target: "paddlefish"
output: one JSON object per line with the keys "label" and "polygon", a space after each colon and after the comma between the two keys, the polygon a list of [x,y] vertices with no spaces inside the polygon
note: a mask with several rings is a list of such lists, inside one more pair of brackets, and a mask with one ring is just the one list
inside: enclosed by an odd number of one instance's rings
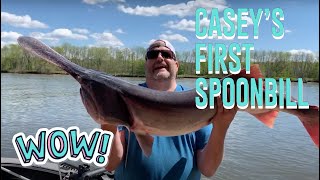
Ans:
{"label": "paddlefish", "polygon": [[[31,37],[21,36],[18,40],[19,45],[27,51],[59,67],[70,75],[81,84],[80,95],[83,103],[89,115],[99,124],[109,124],[126,126],[129,130],[135,133],[138,142],[144,154],[148,156],[152,153],[153,135],[160,136],[177,136],[195,131],[211,123],[212,120],[216,113],[216,108],[212,109],[209,108],[201,109],[196,108],[195,99],[198,95],[195,89],[181,92],[170,92],[154,90],[136,85],[106,73],[82,67],[72,62],[52,49],[48,46],[36,39]],[[298,117],[313,141],[318,148],[319,146],[319,107],[310,105],[308,109],[280,109],[278,106],[273,109],[242,109],[255,117],[267,126],[272,127],[277,116],[280,110]],[[244,70],[237,74],[227,76],[234,79],[243,78],[264,78],[258,65],[251,65],[251,74],[246,74]]]}

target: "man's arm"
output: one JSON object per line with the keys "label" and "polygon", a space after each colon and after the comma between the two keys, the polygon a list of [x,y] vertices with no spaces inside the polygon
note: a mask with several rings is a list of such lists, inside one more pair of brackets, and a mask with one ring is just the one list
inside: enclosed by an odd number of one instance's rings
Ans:
{"label": "man's arm", "polygon": [[213,176],[221,163],[223,158],[224,150],[224,142],[228,128],[234,118],[235,115],[237,111],[237,108],[236,108],[229,110],[223,108],[222,102],[220,96],[217,101],[217,113],[214,117],[212,121],[213,124],[213,128],[207,144],[202,150],[198,150],[197,155],[197,164],[199,169],[202,174],[208,177]]}
{"label": "man's arm", "polygon": [[111,131],[114,135],[114,137],[110,151],[110,153],[108,159],[108,163],[105,169],[109,171],[112,171],[116,169],[122,160],[124,156],[125,148],[125,135],[124,131],[119,131],[117,128],[117,126],[107,124],[103,124],[102,126],[101,124],[101,129]]}

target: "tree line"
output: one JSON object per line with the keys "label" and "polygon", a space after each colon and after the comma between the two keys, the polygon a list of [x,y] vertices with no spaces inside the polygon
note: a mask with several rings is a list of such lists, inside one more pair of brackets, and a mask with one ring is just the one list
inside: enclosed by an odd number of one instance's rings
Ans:
{"label": "tree line", "polygon": [[[92,69],[105,72],[112,75],[119,76],[126,76],[141,77],[145,75],[144,66],[146,49],[142,47],[135,47],[130,49],[126,48],[96,47],[80,47],[69,44],[62,44],[64,45],[53,47],[53,49],[73,62],[81,66]],[[319,82],[319,57],[309,53],[303,53],[293,54],[288,52],[266,51],[251,51],[250,57],[251,59],[251,64],[259,64],[262,72],[265,77],[280,78],[304,78],[304,80]],[[17,45],[12,44],[1,48],[1,72],[24,73],[28,73],[51,74],[55,73],[64,74],[65,72],[54,66],[25,51]],[[178,74],[179,77],[212,77],[210,76],[221,77],[226,75],[208,75],[207,63],[201,63],[201,71],[199,75],[196,75],[195,70],[195,51],[184,51],[182,52],[177,52],[177,58],[179,61],[180,66]],[[245,66],[245,53],[241,53],[239,56],[243,69]],[[228,56],[225,61],[226,67],[232,61]],[[204,55],[206,52],[202,52]]]}

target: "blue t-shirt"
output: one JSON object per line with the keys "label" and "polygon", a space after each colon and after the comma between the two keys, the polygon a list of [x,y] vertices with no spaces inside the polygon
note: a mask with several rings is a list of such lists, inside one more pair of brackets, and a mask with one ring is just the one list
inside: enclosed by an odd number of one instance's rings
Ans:
{"label": "blue t-shirt", "polygon": [[[129,145],[126,168],[125,165],[125,159],[120,163],[115,172],[115,180],[135,180],[133,179],[141,180],[156,180],[164,179],[169,180],[184,179],[200,179],[201,175],[197,167],[196,158],[195,153],[196,155],[197,150],[203,149],[207,143],[213,126],[210,124],[195,132],[183,135],[170,137],[160,136],[154,136],[154,140],[152,150],[150,157],[146,157],[143,153],[136,139],[135,135],[131,131],[130,138],[128,138],[128,132],[126,128],[120,128],[121,130],[125,130],[126,138],[126,145],[130,140]],[[182,91],[187,90],[182,86],[178,84],[175,91]],[[138,85],[146,87],[146,83]]]}

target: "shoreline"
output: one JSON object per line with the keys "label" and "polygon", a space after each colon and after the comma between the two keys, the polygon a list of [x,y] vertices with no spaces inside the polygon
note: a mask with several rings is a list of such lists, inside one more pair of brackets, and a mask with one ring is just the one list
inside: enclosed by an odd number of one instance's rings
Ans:
{"label": "shoreline", "polygon": [[[1,71],[1,75],[2,73],[15,74],[29,74],[46,75],[68,75],[68,73],[59,72],[43,73],[30,71],[26,72],[15,72],[5,71]],[[210,78],[214,78],[214,76],[210,76],[206,75],[205,76],[187,75],[178,75],[178,78],[194,79],[202,77],[207,79]],[[109,74],[116,77],[127,77],[138,78],[142,78],[146,76],[142,75],[137,75],[119,74]],[[319,83],[319,81],[311,78],[304,78],[303,81],[305,83],[311,82],[315,83]],[[297,78],[290,78],[291,82],[298,82]],[[278,81],[279,77],[276,77],[275,80]],[[270,76],[269,78],[271,78]]]}

